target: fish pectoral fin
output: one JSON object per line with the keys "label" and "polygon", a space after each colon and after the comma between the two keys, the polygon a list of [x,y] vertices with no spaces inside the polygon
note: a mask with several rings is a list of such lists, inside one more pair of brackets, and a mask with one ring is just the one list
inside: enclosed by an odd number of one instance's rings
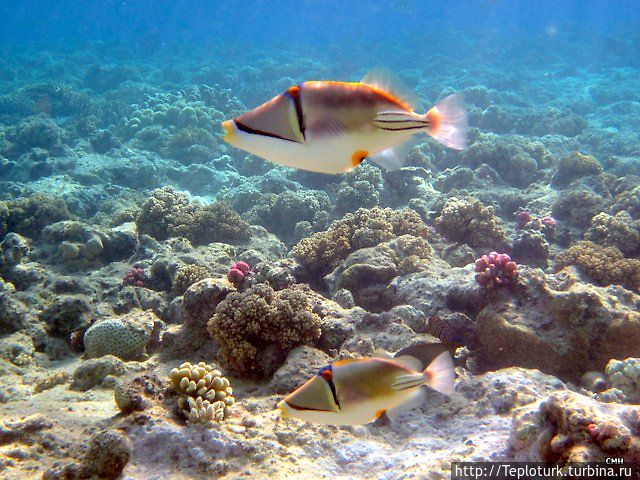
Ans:
{"label": "fish pectoral fin", "polygon": [[339,117],[329,109],[321,109],[316,115],[314,111],[305,114],[306,136],[306,140],[313,140],[319,138],[330,136],[331,137],[338,137],[346,134],[346,127]]}
{"label": "fish pectoral fin", "polygon": [[390,420],[394,421],[402,414],[408,411],[418,407],[425,401],[427,394],[426,388],[417,388],[415,392],[413,392],[407,397],[405,401],[393,408],[386,411],[386,415]]}
{"label": "fish pectoral fin", "polygon": [[401,375],[397,377],[391,386],[395,391],[400,391],[409,389],[414,388],[425,384],[430,380],[426,376],[421,373],[414,373],[416,374]]}

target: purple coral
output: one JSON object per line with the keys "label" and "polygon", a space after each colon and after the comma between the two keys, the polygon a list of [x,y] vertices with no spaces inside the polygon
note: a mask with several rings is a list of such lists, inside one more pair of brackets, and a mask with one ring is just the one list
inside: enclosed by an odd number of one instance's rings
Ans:
{"label": "purple coral", "polygon": [[525,228],[532,220],[532,218],[529,212],[524,210],[520,210],[522,211],[517,212],[515,216],[516,229],[520,230],[521,229]]}
{"label": "purple coral", "polygon": [[145,273],[143,268],[139,267],[133,267],[127,271],[122,280],[124,286],[132,286],[145,287]]}
{"label": "purple coral", "polygon": [[475,261],[475,273],[476,271],[475,279],[481,286],[489,288],[503,286],[508,286],[514,284],[518,276],[517,265],[508,254],[492,252],[488,255],[484,255]]}
{"label": "purple coral", "polygon": [[237,288],[241,286],[244,282],[247,276],[251,274],[251,269],[249,264],[242,261],[240,261],[233,264],[227,274],[227,279]]}

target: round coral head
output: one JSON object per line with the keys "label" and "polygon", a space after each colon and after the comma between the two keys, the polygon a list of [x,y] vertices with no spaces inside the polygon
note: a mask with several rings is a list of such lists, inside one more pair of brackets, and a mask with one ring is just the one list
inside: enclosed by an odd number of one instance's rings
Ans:
{"label": "round coral head", "polygon": [[244,261],[240,261],[235,263],[232,267],[232,269],[236,269],[241,271],[243,274],[247,274],[250,270],[250,265]]}
{"label": "round coral head", "polygon": [[239,269],[235,268],[231,268],[228,272],[227,274],[227,278],[231,283],[236,284],[241,282],[244,280],[245,274]]}

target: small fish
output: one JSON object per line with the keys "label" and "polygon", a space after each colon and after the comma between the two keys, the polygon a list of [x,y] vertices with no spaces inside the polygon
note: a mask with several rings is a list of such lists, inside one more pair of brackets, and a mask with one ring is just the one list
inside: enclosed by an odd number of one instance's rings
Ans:
{"label": "small fish", "polygon": [[429,333],[436,337],[442,342],[448,344],[455,344],[458,346],[464,345],[464,341],[453,326],[437,314],[430,318],[428,323]]}
{"label": "small fish", "polygon": [[338,425],[362,425],[372,422],[387,413],[391,419],[401,412],[414,406],[417,400],[421,399],[422,390],[421,386],[426,385],[444,394],[452,394],[454,387],[454,367],[450,354],[445,351],[438,355],[425,370],[421,371],[422,363],[414,357],[381,358],[371,357],[341,360],[320,369],[316,375],[277,404],[282,416],[323,424]]}
{"label": "small fish", "polygon": [[405,161],[392,149],[419,132],[426,132],[444,145],[457,150],[464,149],[466,145],[467,115],[463,107],[461,95],[456,94],[446,97],[424,115],[414,112],[407,93],[401,93],[401,88],[388,72],[376,70],[359,82],[309,81],[296,85],[262,105],[222,124],[225,131],[224,140],[232,145],[280,165],[321,173],[341,173],[350,171],[367,158],[388,169],[400,168]]}

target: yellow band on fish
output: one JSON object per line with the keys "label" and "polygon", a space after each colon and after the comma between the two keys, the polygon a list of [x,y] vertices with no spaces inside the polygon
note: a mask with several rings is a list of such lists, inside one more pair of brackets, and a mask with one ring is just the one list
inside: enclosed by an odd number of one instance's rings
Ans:
{"label": "yellow band on fish", "polygon": [[236,127],[233,121],[234,120],[229,120],[222,122],[222,126],[225,131],[225,134],[223,138],[226,141],[230,141],[236,134]]}

